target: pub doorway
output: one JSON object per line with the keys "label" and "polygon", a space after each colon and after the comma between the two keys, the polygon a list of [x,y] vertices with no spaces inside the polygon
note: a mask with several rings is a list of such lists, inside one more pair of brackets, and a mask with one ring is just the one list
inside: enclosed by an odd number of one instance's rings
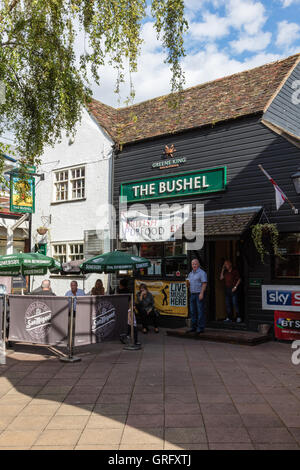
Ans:
{"label": "pub doorway", "polygon": [[[210,287],[209,292],[208,321],[216,326],[237,327],[243,327],[245,324],[243,290],[243,279],[244,277],[242,257],[240,251],[240,240],[227,240],[209,241],[209,283]],[[224,281],[220,281],[220,274],[225,260],[231,260],[233,267],[237,268],[242,278],[242,282],[239,288],[239,300],[240,316],[243,320],[242,323],[236,323],[236,313],[234,310],[234,321],[229,323],[223,323],[227,316],[226,311]]]}

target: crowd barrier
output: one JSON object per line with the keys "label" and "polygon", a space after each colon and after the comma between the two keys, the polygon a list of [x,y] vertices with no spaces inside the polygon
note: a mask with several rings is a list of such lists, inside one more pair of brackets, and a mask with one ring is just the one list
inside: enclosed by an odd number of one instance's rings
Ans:
{"label": "crowd barrier", "polygon": [[0,331],[2,332],[1,357],[5,356],[5,341],[18,342],[51,346],[60,346],[67,347],[68,355],[60,359],[71,363],[81,359],[73,356],[74,346],[88,345],[118,338],[123,334],[127,334],[128,312],[128,295],[118,295],[73,297],[34,295],[4,295],[0,304]]}

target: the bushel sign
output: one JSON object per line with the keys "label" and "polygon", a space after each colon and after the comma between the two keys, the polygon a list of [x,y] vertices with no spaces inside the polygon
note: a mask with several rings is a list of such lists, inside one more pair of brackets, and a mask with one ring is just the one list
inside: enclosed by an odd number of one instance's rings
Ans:
{"label": "the bushel sign", "polygon": [[127,202],[133,202],[183,196],[203,194],[225,190],[226,186],[226,167],[220,167],[198,171],[189,172],[158,178],[151,178],[144,180],[139,180],[121,184],[121,203],[127,198]]}

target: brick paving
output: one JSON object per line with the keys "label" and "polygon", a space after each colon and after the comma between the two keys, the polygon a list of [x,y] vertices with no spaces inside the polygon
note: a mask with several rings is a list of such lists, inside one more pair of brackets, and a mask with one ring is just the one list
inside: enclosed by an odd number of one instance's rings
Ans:
{"label": "brick paving", "polygon": [[82,362],[71,364],[62,363],[51,349],[17,344],[8,352],[6,365],[0,365],[0,449],[66,449],[147,450],[266,449],[300,449],[300,367],[291,363],[291,344],[272,342],[250,347],[230,344],[197,341],[167,336],[163,330],[158,334],[139,335],[144,347],[139,351],[126,351],[118,341],[85,347],[76,351],[76,355],[81,357]]}

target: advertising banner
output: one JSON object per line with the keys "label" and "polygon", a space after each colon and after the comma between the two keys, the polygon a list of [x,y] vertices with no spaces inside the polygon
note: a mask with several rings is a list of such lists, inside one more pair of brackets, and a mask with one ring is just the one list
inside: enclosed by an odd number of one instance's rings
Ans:
{"label": "advertising banner", "polygon": [[9,297],[10,314],[9,331],[9,340],[49,345],[67,345],[68,327],[68,318],[70,301],[67,297],[45,296],[13,295]]}
{"label": "advertising banner", "polygon": [[274,311],[274,322],[275,338],[283,340],[300,340],[300,311],[299,313],[284,311]]}
{"label": "advertising banner", "polygon": [[135,280],[135,298],[141,284],[146,284],[149,291],[153,295],[154,299],[155,308],[159,311],[161,315],[168,315],[184,317],[188,317],[188,290],[186,281],[153,281]]}
{"label": "advertising banner", "polygon": [[119,339],[120,334],[127,334],[128,317],[129,295],[124,295],[98,296],[85,296],[76,298],[76,313],[75,334],[74,345],[77,346],[98,343],[108,340]]}
{"label": "advertising banner", "polygon": [[294,312],[300,312],[300,286],[272,285],[262,285],[262,310],[276,310]]}
{"label": "advertising banner", "polygon": [[120,213],[120,239],[124,242],[130,243],[134,242],[138,243],[147,242],[154,242],[171,241],[176,239],[176,232],[179,232],[180,239],[182,232],[181,228],[185,222],[189,219],[189,205],[185,205],[179,209],[158,214],[157,215],[150,213],[149,214],[139,210],[129,210]]}

